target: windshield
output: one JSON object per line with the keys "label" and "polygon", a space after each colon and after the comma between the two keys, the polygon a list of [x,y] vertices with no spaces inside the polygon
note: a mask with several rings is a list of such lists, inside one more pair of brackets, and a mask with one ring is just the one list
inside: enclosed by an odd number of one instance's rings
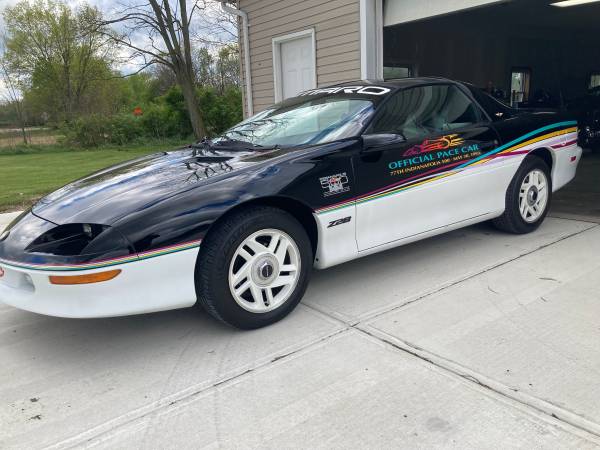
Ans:
{"label": "windshield", "polygon": [[314,99],[306,99],[301,97],[288,101],[274,106],[233,127],[212,141],[215,144],[225,145],[229,142],[245,142],[260,147],[312,145],[330,142],[345,138],[357,136],[374,110],[374,103],[363,95],[360,99],[346,96],[328,96]]}

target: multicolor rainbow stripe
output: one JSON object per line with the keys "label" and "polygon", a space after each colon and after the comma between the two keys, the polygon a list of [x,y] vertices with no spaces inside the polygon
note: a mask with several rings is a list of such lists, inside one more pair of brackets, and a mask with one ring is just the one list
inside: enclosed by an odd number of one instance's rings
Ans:
{"label": "multicolor rainbow stripe", "polygon": [[[371,192],[331,205],[315,210],[317,214],[326,213],[385,197],[397,194],[406,190],[454,175],[473,166],[487,163],[499,157],[505,157],[526,154],[530,150],[521,150],[538,142],[559,136],[577,132],[577,121],[565,121],[543,127],[522,136],[473,159],[466,162],[456,162],[439,167]],[[577,143],[576,139],[566,143],[552,147],[556,149]],[[559,130],[540,135],[538,134],[557,129]]]}
{"label": "multicolor rainbow stripe", "polygon": [[196,248],[200,246],[201,240],[196,240],[183,243],[142,252],[137,254],[103,260],[98,260],[85,263],[73,264],[64,264],[23,263],[2,259],[0,259],[0,264],[10,267],[32,270],[43,271],[78,271],[98,269],[140,261]]}

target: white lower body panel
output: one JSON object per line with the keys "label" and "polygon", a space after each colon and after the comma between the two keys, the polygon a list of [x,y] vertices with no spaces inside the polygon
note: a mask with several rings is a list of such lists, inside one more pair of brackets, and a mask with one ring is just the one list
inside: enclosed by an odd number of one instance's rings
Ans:
{"label": "white lower body panel", "polygon": [[563,187],[575,177],[578,164],[582,156],[582,148],[575,144],[563,149],[557,150],[554,151],[554,163],[552,172],[553,192]]}
{"label": "white lower body panel", "polygon": [[[0,280],[0,301],[13,307],[37,313],[53,316],[71,318],[93,318],[132,315],[188,307],[196,303],[196,295],[194,283],[194,270],[198,253],[197,248],[148,259],[94,270],[71,272],[56,272],[15,268],[0,264],[5,274]],[[78,285],[55,285],[50,283],[49,275],[80,275],[101,272],[120,268],[122,272],[115,278],[106,282]]]}
{"label": "white lower body panel", "polygon": [[[481,165],[451,177],[387,197],[325,213],[315,214],[319,235],[319,241],[315,268],[322,269],[358,258],[498,217],[504,213],[506,191],[514,175],[525,158],[527,151],[543,148],[550,150],[553,158],[552,171],[553,191],[560,189],[575,177],[582,150],[576,143],[568,144],[578,137],[576,132],[546,140],[542,146],[538,143],[525,146],[521,150],[526,152],[506,159],[500,158],[488,165]],[[351,221],[343,225],[328,227],[331,222],[351,216]]]}
{"label": "white lower body panel", "polygon": [[379,198],[357,205],[357,238],[359,251],[363,252],[375,247],[379,247],[389,242],[399,242],[406,238],[482,216],[504,210],[506,190],[518,167],[522,158],[511,158],[511,161],[502,161],[492,165],[481,165],[435,181],[391,195]]}
{"label": "white lower body panel", "polygon": [[[356,227],[356,207],[354,205],[338,210],[314,215],[318,230],[318,245],[315,260],[315,268],[322,269],[329,267],[354,259],[358,256],[358,250],[355,233]],[[347,222],[335,225],[336,221],[346,220],[350,218]]]}

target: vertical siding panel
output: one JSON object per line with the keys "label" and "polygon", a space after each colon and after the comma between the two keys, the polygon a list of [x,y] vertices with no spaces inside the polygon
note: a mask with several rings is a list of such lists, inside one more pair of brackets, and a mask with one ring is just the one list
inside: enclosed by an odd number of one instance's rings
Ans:
{"label": "vertical siding panel", "polygon": [[[251,60],[251,69],[253,84],[252,88],[255,112],[265,109],[274,102],[272,38],[278,36],[311,28],[315,29],[316,49],[317,86],[358,79],[360,78],[360,23],[359,0],[238,0],[238,7],[249,14],[249,33]],[[242,79],[245,72],[243,55],[241,59]],[[244,51],[242,43],[239,48]]]}

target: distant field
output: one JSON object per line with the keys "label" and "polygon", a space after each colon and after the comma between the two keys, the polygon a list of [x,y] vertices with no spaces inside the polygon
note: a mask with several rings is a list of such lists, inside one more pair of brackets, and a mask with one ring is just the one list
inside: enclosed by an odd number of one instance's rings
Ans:
{"label": "distant field", "polygon": [[[57,143],[60,135],[57,131],[49,128],[39,127],[28,127],[25,131],[29,145],[49,145]],[[24,143],[23,135],[21,130],[17,128],[0,128],[0,149],[23,145]]]}
{"label": "distant field", "polygon": [[189,142],[175,141],[162,141],[121,147],[106,147],[90,150],[74,149],[56,145],[19,147],[15,148],[0,148],[0,212],[5,212],[23,209],[28,207],[39,198],[69,182],[108,166],[146,154],[175,148]]}

